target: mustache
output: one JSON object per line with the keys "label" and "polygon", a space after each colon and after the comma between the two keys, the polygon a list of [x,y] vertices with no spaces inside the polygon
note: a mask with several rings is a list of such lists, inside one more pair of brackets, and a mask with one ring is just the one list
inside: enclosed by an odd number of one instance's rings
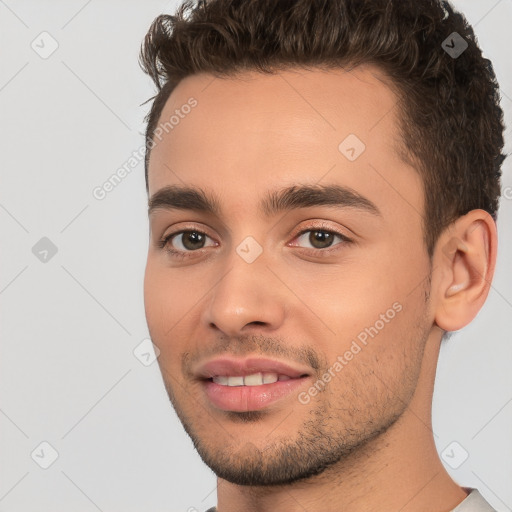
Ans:
{"label": "mustache", "polygon": [[182,353],[181,362],[182,374],[192,378],[191,368],[201,361],[207,359],[228,354],[240,357],[249,356],[276,357],[311,367],[317,373],[328,365],[325,357],[321,357],[315,349],[308,345],[294,346],[278,337],[269,337],[262,335],[247,334],[235,338],[222,336],[193,352],[189,351]]}

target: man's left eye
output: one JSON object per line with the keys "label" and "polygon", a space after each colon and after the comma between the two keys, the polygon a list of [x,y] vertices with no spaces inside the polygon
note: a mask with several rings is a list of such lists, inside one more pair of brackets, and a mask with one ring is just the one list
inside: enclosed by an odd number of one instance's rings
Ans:
{"label": "man's left eye", "polygon": [[302,232],[297,238],[298,241],[302,240],[303,243],[307,243],[312,244],[310,248],[317,249],[321,250],[332,246],[336,238],[341,242],[351,242],[348,238],[342,234],[337,232],[323,229],[310,229]]}

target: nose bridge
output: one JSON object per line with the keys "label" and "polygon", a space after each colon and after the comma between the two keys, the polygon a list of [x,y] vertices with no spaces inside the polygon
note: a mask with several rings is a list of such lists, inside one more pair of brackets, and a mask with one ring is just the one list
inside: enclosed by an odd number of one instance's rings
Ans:
{"label": "nose bridge", "polygon": [[255,322],[263,324],[272,329],[276,328],[284,319],[284,303],[276,285],[276,279],[267,267],[268,261],[261,244],[252,237],[248,236],[235,246],[226,261],[224,269],[212,291],[211,297],[203,314],[203,319],[206,325],[213,325],[230,335],[237,334],[248,324]]}

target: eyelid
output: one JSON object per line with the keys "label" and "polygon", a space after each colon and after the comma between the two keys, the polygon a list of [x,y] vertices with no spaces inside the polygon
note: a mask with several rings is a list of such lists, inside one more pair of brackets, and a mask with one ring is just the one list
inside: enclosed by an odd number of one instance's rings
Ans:
{"label": "eyelid", "polygon": [[298,228],[297,232],[294,236],[294,238],[303,234],[307,232],[316,230],[321,231],[325,231],[333,233],[338,235],[350,241],[351,237],[345,234],[340,228],[336,228],[329,224],[325,221],[315,221],[311,221],[311,223],[302,228]]}
{"label": "eyelid", "polygon": [[354,241],[351,237],[347,236],[343,231],[328,224],[323,221],[314,222],[299,230],[293,237],[293,241],[309,232],[316,231],[322,231],[330,233],[340,238],[341,242],[332,245],[324,249],[310,248],[301,248],[307,251],[312,251],[318,254],[327,254],[339,250],[338,245],[344,245],[348,243],[353,243]]}

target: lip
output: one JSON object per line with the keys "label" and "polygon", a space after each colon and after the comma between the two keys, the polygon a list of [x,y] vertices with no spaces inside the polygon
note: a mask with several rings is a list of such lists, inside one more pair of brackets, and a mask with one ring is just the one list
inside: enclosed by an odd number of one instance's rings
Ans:
{"label": "lip", "polygon": [[246,412],[260,410],[284,398],[289,396],[307,381],[310,377],[299,377],[284,381],[279,381],[269,384],[264,384],[257,386],[228,386],[217,384],[209,380],[202,381],[203,390],[212,404],[217,408],[226,411]]}
{"label": "lip", "polygon": [[306,375],[310,376],[311,372],[308,368],[293,366],[283,362],[266,358],[261,358],[255,357],[244,359],[237,359],[229,357],[222,357],[210,361],[200,366],[195,375],[197,379],[209,379],[215,376],[244,376],[256,373],[276,373],[280,375],[285,375],[293,379]]}
{"label": "lip", "polygon": [[[280,361],[255,357],[242,360],[228,357],[223,357],[205,363],[198,369],[196,376],[201,382],[202,388],[209,400],[216,408],[226,411],[248,412],[262,409],[288,396],[307,381],[311,375],[311,371],[306,368],[297,367]],[[229,386],[218,384],[210,380],[214,376],[247,376],[255,373],[274,373],[289,376],[288,380],[254,386]]]}

